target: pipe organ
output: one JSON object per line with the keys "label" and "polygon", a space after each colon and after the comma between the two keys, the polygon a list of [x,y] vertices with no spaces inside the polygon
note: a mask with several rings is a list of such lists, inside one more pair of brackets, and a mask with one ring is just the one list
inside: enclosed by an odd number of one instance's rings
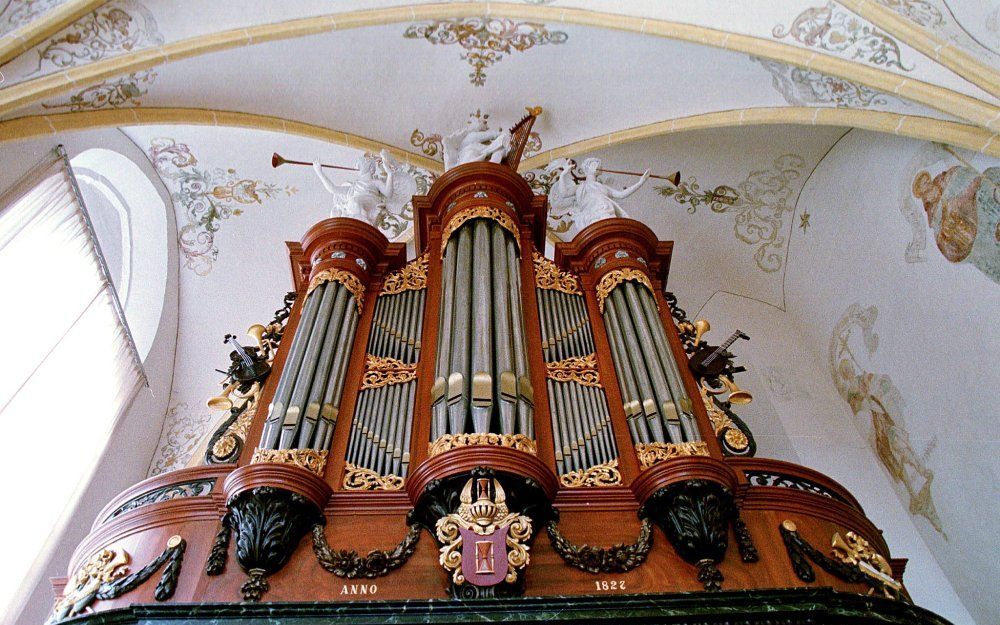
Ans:
{"label": "pipe organ", "polygon": [[[442,175],[424,196],[413,197],[415,259],[369,224],[349,218],[324,219],[289,247],[294,288],[270,324],[254,326],[259,344],[236,355],[214,406],[228,411],[199,463],[140,483],[111,501],[69,563],[70,578],[58,581],[53,622],[77,615],[84,623],[114,611],[114,622],[149,622],[148,613],[200,622],[278,618],[293,623],[410,617],[414,622],[663,619],[673,622],[854,623],[945,623],[912,603],[901,581],[905,560],[892,558],[881,534],[849,492],[827,476],[797,465],[753,456],[752,433],[732,409],[750,396],[735,387],[733,353],[707,343],[705,321],[692,322],[665,289],[673,247],[640,222],[618,218],[597,221],[545,256],[547,202],[506,162],[461,164]],[[714,350],[715,370],[694,368],[689,359],[698,351]]]}

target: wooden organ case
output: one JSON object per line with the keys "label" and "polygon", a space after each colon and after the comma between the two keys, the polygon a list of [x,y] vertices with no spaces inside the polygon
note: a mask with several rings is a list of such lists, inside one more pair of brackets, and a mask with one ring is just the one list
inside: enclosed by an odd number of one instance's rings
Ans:
{"label": "wooden organ case", "polygon": [[733,388],[731,359],[713,373],[692,374],[688,356],[703,348],[704,322],[691,323],[664,288],[673,246],[633,219],[610,219],[593,223],[545,259],[546,202],[508,164],[470,163],[444,173],[425,196],[414,197],[416,259],[365,222],[342,218],[321,221],[289,248],[295,288],[271,322],[249,329],[258,344],[233,350],[225,391],[209,403],[229,415],[208,442],[203,464],[149,478],[109,503],[69,564],[70,578],[54,582],[58,597],[52,619],[123,623],[168,621],[405,622],[517,621],[579,619],[688,623],[944,623],[941,618],[911,604],[901,580],[905,561],[890,558],[887,545],[849,491],[820,473],[789,463],[753,457],[752,437],[716,388]]}

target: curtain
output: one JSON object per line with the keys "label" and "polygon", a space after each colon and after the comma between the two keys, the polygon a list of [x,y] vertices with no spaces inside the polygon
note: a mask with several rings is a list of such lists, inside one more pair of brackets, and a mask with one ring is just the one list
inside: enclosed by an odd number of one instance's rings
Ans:
{"label": "curtain", "polygon": [[[141,364],[123,316],[65,155],[59,150],[0,197],[0,325],[5,353],[0,358],[0,426],[4,442],[0,462],[5,504],[17,508],[2,515],[5,563],[0,573],[0,622],[11,622],[34,587],[40,582],[44,567],[83,489],[87,484],[117,422],[144,381]],[[93,519],[75,519],[89,526]]]}

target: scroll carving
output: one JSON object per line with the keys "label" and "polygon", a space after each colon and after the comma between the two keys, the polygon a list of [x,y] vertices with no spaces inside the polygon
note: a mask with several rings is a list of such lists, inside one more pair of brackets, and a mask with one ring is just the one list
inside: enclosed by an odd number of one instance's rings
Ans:
{"label": "scroll carving", "polygon": [[750,440],[746,435],[723,410],[719,408],[705,390],[704,386],[700,386],[700,391],[704,404],[715,434],[722,437],[728,447],[737,452],[742,452],[748,449],[750,445]]}
{"label": "scroll carving", "polygon": [[317,274],[310,282],[307,290],[307,294],[311,292],[321,284],[331,281],[336,281],[343,285],[354,297],[360,315],[363,305],[365,289],[360,280],[352,273],[338,269],[326,269]]}
{"label": "scroll carving", "polygon": [[409,290],[420,290],[426,288],[426,281],[428,266],[428,254],[425,253],[412,261],[402,268],[387,275],[383,283],[380,295],[390,295]]}
{"label": "scroll carving", "polygon": [[390,357],[381,357],[368,354],[366,358],[366,369],[364,373],[361,388],[362,390],[403,383],[416,379],[416,363],[408,364]]}
{"label": "scroll carving", "polygon": [[520,244],[519,228],[511,217],[499,209],[487,206],[477,206],[464,209],[458,212],[451,217],[443,228],[441,250],[443,254],[451,235],[466,222],[472,219],[479,218],[491,219],[512,234],[516,244]]}
{"label": "scroll carving", "polygon": [[429,447],[429,458],[454,448],[479,445],[487,445],[507,447],[535,455],[537,451],[536,442],[522,434],[471,433],[473,434],[446,434],[433,441]]}
{"label": "scroll carving", "polygon": [[343,480],[343,487],[347,490],[374,490],[397,491],[402,489],[404,485],[404,478],[391,474],[383,476],[376,472],[347,462],[345,466],[345,472]]}
{"label": "scroll carving", "polygon": [[250,464],[263,463],[288,464],[305,469],[319,476],[323,475],[328,454],[328,450],[319,450],[303,448],[299,449],[272,449],[256,448]]}
{"label": "scroll carving", "polygon": [[596,354],[592,353],[581,357],[573,357],[550,363],[546,363],[546,374],[548,378],[562,382],[575,382],[584,386],[602,388],[597,367]]}
{"label": "scroll carving", "polygon": [[636,449],[642,469],[648,468],[659,462],[673,458],[687,456],[708,456],[709,454],[706,443],[702,441],[695,441],[691,442],[671,443],[652,443],[636,445]]}
{"label": "scroll carving", "polygon": [[312,527],[312,538],[313,550],[321,567],[338,577],[347,578],[374,578],[384,576],[405,564],[415,551],[422,529],[419,524],[411,524],[401,542],[392,550],[372,550],[363,558],[357,551],[335,550],[331,548],[326,538],[323,525],[317,524]]}
{"label": "scroll carving", "polygon": [[639,270],[631,268],[614,269],[603,276],[596,286],[596,293],[599,309],[603,315],[605,300],[616,287],[626,281],[633,280],[646,287],[651,293],[655,293],[652,285],[647,275]]}
{"label": "scroll carving", "polygon": [[580,295],[579,281],[573,274],[559,269],[553,262],[546,258],[535,249],[533,253],[536,287],[542,289],[556,290],[567,294]]}
{"label": "scroll carving", "polygon": [[607,462],[592,466],[584,470],[571,471],[560,476],[561,486],[569,488],[614,486],[622,483],[622,477],[618,467],[618,458]]}
{"label": "scroll carving", "polygon": [[644,563],[651,549],[653,543],[652,522],[647,517],[641,520],[641,529],[635,542],[631,544],[617,544],[611,547],[603,548],[586,545],[574,545],[562,535],[558,528],[558,519],[551,520],[546,527],[549,538],[553,548],[567,564],[591,573],[623,573],[634,569]]}

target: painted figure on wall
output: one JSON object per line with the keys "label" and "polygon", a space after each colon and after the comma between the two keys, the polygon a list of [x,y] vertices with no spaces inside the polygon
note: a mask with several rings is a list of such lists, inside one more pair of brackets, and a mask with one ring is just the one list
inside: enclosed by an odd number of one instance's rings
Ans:
{"label": "painted figure on wall", "polygon": [[[869,436],[869,441],[879,460],[889,472],[895,482],[902,485],[909,495],[909,513],[925,517],[937,531],[946,537],[932,497],[931,489],[934,473],[926,464],[926,457],[933,450],[934,442],[930,443],[923,453],[918,453],[913,449],[905,425],[902,421],[905,404],[899,391],[889,376],[867,370],[861,359],[870,359],[878,348],[878,335],[872,330],[879,312],[875,306],[864,308],[855,303],[850,306],[834,328],[829,351],[831,373],[839,393],[850,406],[855,415],[863,420],[862,426]],[[860,330],[860,356],[851,348],[859,343],[853,330]]]}
{"label": "painted figure on wall", "polygon": [[953,263],[970,263],[995,282],[1000,283],[1000,167],[990,167],[981,173],[967,164],[952,166],[933,177],[927,170],[919,171],[912,183],[912,194],[922,202],[929,226],[939,249],[946,259]]}

